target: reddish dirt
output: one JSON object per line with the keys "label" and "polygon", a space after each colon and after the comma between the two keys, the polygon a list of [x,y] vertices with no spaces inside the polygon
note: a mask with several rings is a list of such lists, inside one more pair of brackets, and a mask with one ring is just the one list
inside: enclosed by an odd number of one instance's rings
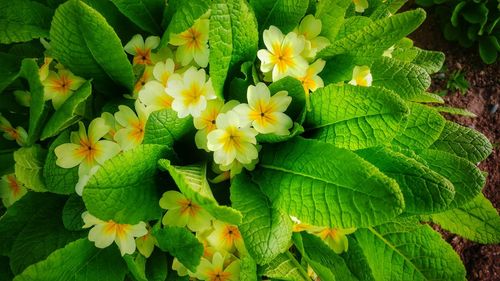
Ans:
{"label": "reddish dirt", "polygon": [[[448,106],[464,108],[476,114],[477,118],[469,118],[458,116],[447,116],[447,118],[461,124],[475,129],[485,134],[494,146],[494,152],[478,166],[489,174],[483,192],[499,212],[500,208],[500,151],[500,103],[500,60],[492,65],[483,64],[475,48],[463,49],[458,44],[445,41],[436,17],[430,13],[422,26],[410,36],[414,41],[415,45],[424,49],[441,51],[445,53],[447,70],[442,74],[433,74],[433,82],[430,91],[436,93],[446,89],[447,78],[454,70],[461,70],[469,82],[469,89],[465,95],[455,92],[448,93],[444,98]],[[500,245],[481,245],[439,229],[445,240],[449,242],[460,256],[466,267],[468,280],[479,281],[500,281]]]}

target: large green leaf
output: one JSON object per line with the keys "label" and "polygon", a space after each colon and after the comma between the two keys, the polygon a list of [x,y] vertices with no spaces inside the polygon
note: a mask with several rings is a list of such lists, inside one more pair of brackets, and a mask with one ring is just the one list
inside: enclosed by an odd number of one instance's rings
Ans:
{"label": "large green leaf", "polygon": [[423,158],[428,166],[432,169],[448,179],[454,186],[455,192],[455,196],[453,200],[449,205],[450,209],[458,207],[470,201],[480,193],[485,183],[485,177],[481,171],[472,163],[464,159],[444,151],[430,149],[419,152],[419,156]]}
{"label": "large green leaf", "polygon": [[500,217],[497,211],[492,205],[490,201],[481,194],[468,203],[454,209],[442,213],[430,215],[425,221],[431,221],[439,225],[444,229],[468,239],[480,243],[489,244],[500,243]]}
{"label": "large green leaf", "polygon": [[71,0],[59,6],[53,19],[50,32],[51,44],[51,54],[59,61],[76,74],[89,79],[93,78],[97,86],[105,89],[111,80],[125,87],[129,90],[132,90],[134,83],[134,76],[131,65],[124,51],[120,40],[111,26],[107,23],[105,18],[95,10],[83,2],[76,0]]}
{"label": "large green leaf", "polygon": [[407,115],[408,109],[403,101],[396,95],[386,90],[373,87],[357,87],[349,85],[341,86],[330,85],[316,91],[311,97],[311,104],[312,110],[307,114],[304,127],[310,130],[315,129],[311,133],[312,137],[332,144],[336,146],[353,150],[380,145],[391,141],[396,135],[400,129],[403,118]]}
{"label": "large green leaf", "polygon": [[214,198],[211,190],[206,178],[206,164],[193,165],[187,166],[177,166],[171,165],[169,160],[165,159],[161,159],[158,163],[161,168],[168,171],[183,194],[188,198],[192,200],[201,206],[217,219],[233,224],[240,224],[242,215],[236,210],[227,206],[220,206]]}
{"label": "large green leaf", "polygon": [[269,200],[262,192],[257,184],[253,183],[249,176],[241,174],[232,180],[231,187],[231,200],[233,207],[240,211],[243,216],[239,229],[245,242],[246,248],[258,264],[266,264],[270,262],[280,254],[288,250],[291,241],[292,233],[292,223],[289,217],[280,211],[274,208]]}
{"label": "large green leaf", "polygon": [[272,95],[273,95],[280,91],[287,91],[288,95],[292,98],[292,101],[285,112],[289,116],[294,120],[297,120],[297,122],[302,123],[303,122],[300,118],[304,112],[306,104],[306,95],[303,87],[301,83],[298,79],[288,76],[278,80],[274,82],[269,85],[269,89]]}
{"label": "large green leaf", "polygon": [[11,54],[4,53],[0,53],[0,65],[3,65],[0,68],[0,93],[2,93],[4,89],[8,86],[18,77],[21,64],[22,58],[16,56]]}
{"label": "large green leaf", "polygon": [[126,266],[115,246],[103,250],[95,247],[91,242],[84,238],[71,243],[49,255],[47,259],[40,262],[29,267],[14,279],[16,281],[92,281],[98,280],[115,281],[123,281],[127,270]]}
{"label": "large green leaf", "polygon": [[42,4],[34,1],[24,0],[18,0],[14,1],[0,1],[0,44],[8,44],[18,42],[24,42],[29,41],[35,38],[48,37],[49,33],[50,22],[53,14],[53,10]]}
{"label": "large green leaf", "polygon": [[75,91],[49,119],[46,124],[41,134],[41,139],[43,140],[56,135],[60,133],[61,131],[74,124],[81,119],[84,112],[84,107],[88,98],[89,98],[92,92],[90,81],[86,81],[79,89]]}
{"label": "large green leaf", "polygon": [[269,26],[273,25],[277,27],[285,34],[293,30],[294,27],[298,26],[300,20],[305,14],[309,4],[308,1],[298,0],[249,0],[250,4],[255,12],[259,25],[259,30],[261,31],[269,28]]}
{"label": "large green leaf", "polygon": [[426,149],[438,139],[445,125],[445,118],[428,106],[415,103],[409,103],[408,105],[411,113],[408,119],[405,130],[395,138],[395,143],[402,146],[414,149]]}
{"label": "large green leaf", "polygon": [[240,257],[240,271],[239,280],[244,281],[258,281],[257,272],[257,265],[255,261],[248,255],[243,255],[245,256]]}
{"label": "large green leaf", "polygon": [[153,234],[157,239],[159,248],[164,251],[168,252],[175,257],[188,269],[193,272],[196,272],[196,268],[199,264],[204,250],[203,246],[193,234],[184,227],[166,227],[153,230]]}
{"label": "large green leaf", "polygon": [[348,7],[352,2],[348,0],[326,0],[318,2],[316,9],[315,17],[321,21],[322,25],[322,29],[321,34],[326,37],[331,41],[335,39],[344,21],[345,14]]}
{"label": "large green leaf", "polygon": [[169,150],[173,150],[173,145],[176,140],[178,140],[186,134],[193,130],[192,117],[179,118],[174,110],[170,109],[165,109],[163,110],[153,112],[149,117],[145,127],[144,144],[156,144],[166,146]]}
{"label": "large green leaf", "polygon": [[406,100],[410,99],[425,91],[431,85],[431,79],[426,70],[417,65],[410,63],[386,57],[381,57],[374,62],[371,68],[371,72],[373,76],[373,81],[372,85],[375,86],[385,88],[393,91]]}
{"label": "large green leaf", "polygon": [[[151,8],[160,8],[158,7],[151,7],[148,4],[152,1],[142,0],[111,0],[113,3],[120,11],[122,13],[139,27],[148,32],[154,34],[160,34],[161,28],[156,18],[156,12]],[[161,3],[164,1],[155,1]],[[164,9],[164,4],[163,7],[159,6]]]}
{"label": "large green leaf", "polygon": [[398,48],[392,52],[392,58],[396,59],[411,63],[419,66],[427,71],[427,73],[432,74],[437,72],[441,69],[444,62],[445,57],[442,52],[422,50],[422,49],[415,47],[409,48]]}
{"label": "large green leaf", "polygon": [[81,230],[84,224],[82,217],[82,214],[87,210],[82,199],[79,195],[75,194],[69,195],[69,197],[64,206],[62,214],[62,221],[65,228],[72,231],[76,231]]}
{"label": "large green leaf", "polygon": [[210,53],[209,57],[210,71],[210,75],[215,92],[220,98],[224,99],[223,94],[224,86],[228,72],[234,71],[237,64],[246,61],[253,61],[257,53],[259,36],[258,35],[257,24],[254,13],[250,8],[245,0],[218,0],[212,2],[212,11],[210,19]]}
{"label": "large green leaf", "polygon": [[449,152],[475,163],[479,162],[487,158],[492,152],[492,146],[488,139],[481,133],[473,129],[466,127],[460,125],[450,121],[446,121],[442,132],[438,139],[429,148]]}
{"label": "large green leaf", "polygon": [[252,174],[253,178],[260,186],[262,190],[270,199],[273,205],[288,214],[296,217],[303,222],[314,225],[344,228],[369,226],[379,224],[388,220],[401,213],[404,208],[403,197],[396,182],[383,174],[377,168],[350,151],[329,144],[298,137],[285,143],[263,146],[259,167]]}
{"label": "large green leaf", "polygon": [[360,244],[366,256],[376,280],[465,280],[465,269],[460,259],[449,244],[444,241],[439,234],[435,232],[427,225],[420,225],[414,221],[411,225],[392,223],[369,229],[360,229],[354,233],[357,240]]}
{"label": "large green leaf", "polygon": [[155,180],[157,161],[164,156],[164,147],[157,145],[142,145],[138,147],[124,152],[106,161],[90,179],[83,191],[83,199],[89,212],[95,216],[103,220],[113,220],[119,223],[136,224],[141,221],[145,221],[153,219],[157,219],[161,217],[161,209],[158,204],[160,197],[156,188],[157,186]]}
{"label": "large green leaf", "polygon": [[365,255],[362,249],[357,241],[353,237],[354,235],[347,237],[348,241],[348,250],[342,253],[341,256],[350,270],[359,280],[368,281],[375,281],[371,270]]}
{"label": "large green leaf", "polygon": [[405,213],[414,214],[435,213],[447,209],[448,205],[453,199],[455,194],[453,184],[446,179],[423,164],[407,156],[384,147],[378,147],[376,148],[370,148],[356,151],[357,154],[378,168],[386,175],[396,180],[403,194],[405,203]]}
{"label": "large green leaf", "polygon": [[45,160],[47,154],[46,150],[37,145],[34,146],[21,148],[14,153],[15,167],[15,172],[17,179],[21,182],[28,188],[35,191],[40,192],[46,191],[46,190],[42,173]]}
{"label": "large green leaf", "polygon": [[266,265],[262,266],[262,275],[271,278],[278,280],[291,281],[311,281],[306,271],[295,258],[291,253],[287,251],[287,252],[280,254],[276,258]]}

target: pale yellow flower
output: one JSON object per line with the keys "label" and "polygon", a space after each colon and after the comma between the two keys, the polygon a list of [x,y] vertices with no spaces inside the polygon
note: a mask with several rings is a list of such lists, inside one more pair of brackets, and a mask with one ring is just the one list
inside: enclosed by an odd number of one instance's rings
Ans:
{"label": "pale yellow flower", "polygon": [[43,80],[42,83],[44,87],[44,94],[45,100],[52,100],[53,107],[56,109],[60,108],[63,103],[70,97],[72,93],[80,87],[85,81],[84,79],[75,75],[68,70],[64,69],[60,69],[57,73],[53,71],[50,71],[46,79]]}
{"label": "pale yellow flower", "polygon": [[9,207],[27,193],[26,188],[16,177],[14,173],[2,176],[0,180],[0,198],[2,198],[2,202],[5,207]]}
{"label": "pale yellow flower", "polygon": [[159,245],[158,244],[157,239],[152,235],[150,231],[145,235],[140,237],[135,238],[136,245],[138,250],[144,257],[149,258],[154,250],[155,246]]}
{"label": "pale yellow flower", "polygon": [[167,211],[163,218],[162,223],[166,225],[183,227],[186,226],[192,231],[199,232],[208,229],[211,225],[212,216],[198,204],[187,198],[182,193],[175,191],[166,191],[163,195],[159,203],[162,208],[167,210]]}
{"label": "pale yellow flower", "polygon": [[133,60],[133,64],[152,65],[151,55],[151,51],[156,48],[157,48],[160,42],[160,38],[157,36],[148,36],[144,42],[142,35],[138,34],[133,36],[131,40],[124,46],[124,50],[128,53],[134,56]]}
{"label": "pale yellow flower", "polygon": [[369,6],[369,4],[367,0],[352,0],[355,6],[355,11],[359,13],[363,13]]}
{"label": "pale yellow flower", "polygon": [[28,135],[25,129],[20,126],[14,128],[8,120],[0,114],[0,132],[3,132],[3,137],[8,140],[14,140],[16,141],[18,145],[22,146],[26,144],[28,137]]}
{"label": "pale yellow flower", "polygon": [[326,227],[320,230],[317,230],[313,233],[321,238],[335,253],[340,254],[348,250],[348,240],[346,235],[351,234],[357,230],[354,228],[343,229],[335,228],[330,228]]}
{"label": "pale yellow flower", "polygon": [[147,82],[144,86],[139,92],[139,96],[138,97],[141,102],[146,105],[149,112],[170,108],[173,100],[173,98],[165,92],[166,85],[169,79],[175,70],[175,65],[172,59],[168,59],[163,62],[159,62],[154,66],[153,73],[154,80]]}
{"label": "pale yellow flower", "polygon": [[306,95],[309,95],[309,92],[313,92],[320,88],[324,87],[324,83],[321,77],[317,76],[323,69],[325,65],[325,61],[320,59],[316,61],[308,67],[306,72],[304,76],[298,77],[297,78],[302,84]]}
{"label": "pale yellow flower", "polygon": [[216,129],[216,118],[220,113],[224,113],[234,108],[238,103],[238,101],[233,100],[226,103],[219,99],[216,99],[208,101],[206,109],[202,112],[200,116],[193,119],[194,126],[198,130],[195,136],[195,142],[197,147],[204,150],[209,151],[207,145],[207,137],[210,132]]}
{"label": "pale yellow flower", "polygon": [[238,281],[240,273],[240,261],[237,259],[231,262],[229,265],[225,266],[225,259],[221,253],[217,252],[213,256],[211,261],[204,258],[201,259],[200,264],[197,269],[196,275],[198,279],[208,281]]}
{"label": "pale yellow flower", "polygon": [[140,78],[135,83],[132,96],[126,96],[126,97],[134,99],[138,98],[139,93],[148,82],[153,80],[154,79],[153,72],[153,67],[149,66],[146,66]]}
{"label": "pale yellow flower", "polygon": [[353,70],[353,77],[349,84],[354,85],[368,87],[372,85],[372,81],[373,79],[370,70],[371,69],[367,66],[355,66]]}
{"label": "pale yellow flower", "polygon": [[123,151],[129,150],[134,148],[140,145],[144,138],[145,128],[148,117],[148,112],[143,104],[139,100],[135,100],[135,110],[137,114],[131,109],[128,106],[122,105],[119,106],[119,111],[114,114],[116,121],[122,128],[117,131],[114,136],[114,140],[118,143]]}
{"label": "pale yellow flower", "polygon": [[320,32],[321,34],[322,24],[321,20],[317,19],[312,15],[308,15],[303,18],[298,27],[294,30],[298,35],[302,35],[306,39],[306,43],[302,55],[307,58],[314,58],[318,52],[325,48],[330,44],[329,40],[325,37],[319,36]]}
{"label": "pale yellow flower", "polygon": [[209,31],[209,19],[201,18],[196,20],[193,26],[189,28],[185,31],[179,34],[171,34],[169,43],[175,46],[178,46],[176,53],[176,60],[180,62],[182,66],[187,66],[193,59],[201,67],[205,67],[208,65],[209,55],[208,43]]}
{"label": "pale yellow flower", "polygon": [[246,251],[245,248],[243,239],[239,230],[237,226],[233,225],[220,221],[214,221],[213,225],[214,229],[211,234],[207,237],[207,241],[216,249],[226,251],[232,253],[237,250],[241,253]]}

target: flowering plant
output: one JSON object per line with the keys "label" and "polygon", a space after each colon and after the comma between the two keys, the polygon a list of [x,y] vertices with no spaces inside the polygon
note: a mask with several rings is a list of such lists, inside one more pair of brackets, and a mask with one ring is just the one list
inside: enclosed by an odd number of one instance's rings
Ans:
{"label": "flowering plant", "polygon": [[319,1],[219,0],[177,0],[107,1],[93,0],[43,1],[16,0],[0,4],[1,73],[0,86],[1,174],[2,216],[0,220],[0,275],[6,279],[24,280],[260,280],[464,280],[466,270],[450,246],[425,221],[481,243],[499,243],[500,217],[481,191],[486,177],[476,166],[492,152],[491,144],[481,133],[446,120],[440,112],[464,112],[443,106],[441,97],[427,92],[431,74],[439,70],[445,57],[441,53],[419,49],[406,36],[421,24],[426,14],[421,10],[398,13],[400,1],[323,0]]}

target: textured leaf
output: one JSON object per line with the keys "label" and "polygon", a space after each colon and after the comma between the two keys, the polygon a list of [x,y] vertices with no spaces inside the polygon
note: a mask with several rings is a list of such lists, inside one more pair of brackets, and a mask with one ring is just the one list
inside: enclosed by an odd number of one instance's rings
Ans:
{"label": "textured leaf", "polygon": [[291,253],[288,251],[279,255],[272,261],[268,265],[263,266],[262,271],[263,275],[277,280],[292,281],[311,281],[306,271],[302,267],[298,261],[293,257]]}
{"label": "textured leaf", "polygon": [[46,191],[46,190],[42,173],[45,159],[47,154],[46,150],[37,145],[30,147],[25,147],[21,148],[14,153],[15,167],[15,172],[17,179],[21,182],[28,188],[35,191],[40,192]]}
{"label": "textured leaf", "polygon": [[148,259],[146,265],[146,276],[149,281],[166,281],[168,273],[168,268],[164,266],[167,262],[167,255],[157,249],[155,249],[152,254]]}
{"label": "textured leaf", "polygon": [[248,255],[246,255],[240,258],[240,271],[239,280],[242,281],[258,281],[257,276],[257,267],[256,262]]}
{"label": "textured leaf", "polygon": [[292,97],[292,101],[285,112],[293,120],[297,120],[297,122],[302,123],[302,121],[298,120],[304,112],[306,104],[306,97],[303,86],[300,81],[294,78],[288,76],[274,82],[269,85],[269,89],[272,95],[273,95],[280,91],[287,91],[288,96]]}
{"label": "textured leaf", "polygon": [[376,280],[465,280],[465,270],[460,259],[448,243],[443,240],[439,234],[435,232],[427,225],[420,225],[415,222],[413,226],[393,224],[387,224],[371,229],[360,229],[354,233],[366,256]]}
{"label": "textured leaf", "polygon": [[419,152],[419,156],[423,158],[429,167],[448,179],[454,186],[455,190],[455,199],[450,203],[449,208],[456,208],[468,202],[477,196],[481,191],[485,183],[485,177],[481,171],[472,163],[464,159],[447,152],[430,149]]}
{"label": "textured leaf", "polygon": [[386,57],[381,57],[372,64],[371,71],[373,77],[373,81],[372,85],[375,86],[385,88],[393,91],[406,100],[410,99],[422,92],[423,92],[431,85],[431,79],[426,70],[414,64],[409,63]]}
{"label": "textured leaf", "polygon": [[408,118],[406,128],[400,135],[395,138],[395,143],[414,149],[423,149],[427,148],[438,139],[445,125],[445,119],[438,113],[431,108],[424,105],[413,103],[408,104],[411,113]]}
{"label": "textured leaf", "polygon": [[157,145],[142,145],[138,147],[124,152],[106,161],[90,179],[83,191],[83,199],[89,212],[95,216],[103,220],[113,220],[118,223],[135,224],[141,221],[161,218],[161,210],[158,204],[160,197],[156,188],[155,178],[156,172],[156,162],[164,155],[164,148]]}
{"label": "textured leaf", "polygon": [[474,163],[480,162],[488,157],[492,151],[492,146],[488,139],[481,133],[473,129],[466,127],[460,125],[450,121],[446,121],[443,131],[439,137],[430,147],[432,149],[442,150],[456,155],[466,159]]}
{"label": "textured leaf", "polygon": [[75,0],[71,0],[59,6],[53,19],[50,32],[51,44],[51,54],[66,67],[70,69],[74,74],[88,78],[93,78],[97,85],[102,88],[111,80],[131,90],[134,83],[134,76],[131,65],[124,51],[120,40],[114,31],[112,27],[108,25],[105,18],[95,10],[83,2]]}
{"label": "textured leaf", "polygon": [[425,92],[423,92],[413,96],[413,97],[409,99],[407,100],[413,102],[426,103],[434,103],[443,104],[444,102],[443,98],[438,95],[431,93]]}
{"label": "textured leaf", "polygon": [[43,130],[41,135],[41,139],[43,140],[56,135],[68,127],[72,125],[81,119],[83,112],[83,107],[90,96],[92,92],[90,81],[86,81],[79,89],[75,91],[49,119],[46,124]]}
{"label": "textured leaf", "polygon": [[233,224],[239,224],[241,221],[241,214],[236,210],[230,207],[219,205],[213,196],[212,192],[206,178],[206,164],[193,165],[187,166],[177,166],[171,165],[169,160],[165,159],[161,159],[158,163],[161,168],[168,171],[183,194],[188,198],[192,200],[201,206],[217,219]]}
{"label": "textured leaf", "polygon": [[370,149],[359,150],[355,152],[378,168],[386,175],[396,180],[403,194],[405,203],[405,212],[412,214],[435,213],[447,209],[448,204],[453,200],[455,194],[453,184],[441,175],[415,160],[400,153],[392,151],[387,148],[368,148]]}
{"label": "textured leaf", "polygon": [[163,110],[153,112],[149,117],[145,127],[144,144],[156,144],[166,146],[169,150],[173,150],[173,145],[175,141],[180,139],[183,136],[193,130],[192,117],[178,118],[176,112],[171,109],[165,109]]}
{"label": "textured leaf", "polygon": [[210,52],[209,57],[210,71],[210,75],[215,92],[220,98],[224,99],[223,94],[224,85],[228,72],[233,71],[237,64],[244,61],[254,61],[257,52],[259,36],[258,37],[257,23],[253,12],[246,1],[242,0],[218,0],[212,2],[210,21],[210,30],[209,34],[210,42]]}
{"label": "textured leaf", "polygon": [[86,208],[83,201],[81,197],[75,194],[72,194],[65,203],[62,214],[62,220],[65,228],[72,231],[77,231],[82,230],[83,224],[84,226],[83,220],[81,215],[86,211]]}
{"label": "textured leaf", "polygon": [[53,10],[38,2],[25,0],[18,0],[14,1],[0,1],[0,44],[6,44],[29,41],[35,38],[48,37],[49,33],[50,22],[53,14]]}
{"label": "textured leaf", "polygon": [[322,29],[321,34],[327,38],[331,41],[335,39],[344,21],[345,14],[348,7],[352,2],[348,0],[326,0],[318,2],[316,9],[315,18],[321,20],[322,25]]}
{"label": "textured leaf", "polygon": [[156,34],[160,33],[161,29],[153,14],[153,11],[151,11],[147,4],[148,1],[142,0],[111,0],[116,7],[128,18],[138,26],[149,33]]}
{"label": "textured leaf", "polygon": [[40,262],[29,267],[14,279],[16,281],[90,281],[98,280],[115,281],[120,281],[124,280],[126,272],[126,266],[121,258],[119,253],[115,247],[109,247],[105,249],[98,249],[91,242],[84,238],[68,244],[63,248],[52,253],[47,259]]}
{"label": "textured leaf", "polygon": [[304,132],[304,128],[299,124],[295,122],[290,130],[290,134],[285,136],[273,134],[258,134],[256,137],[258,143],[274,143],[288,141],[288,140],[300,135]]}
{"label": "textured leaf", "polygon": [[457,115],[469,117],[474,118],[478,116],[472,112],[467,110],[467,109],[451,107],[441,106],[436,106],[432,108],[439,112],[444,113],[448,113],[453,115]]}
{"label": "textured leaf", "polygon": [[350,270],[353,274],[355,276],[360,280],[367,281],[375,281],[371,270],[365,255],[362,249],[359,244],[353,237],[354,235],[348,237],[348,247],[349,247],[347,251],[341,254],[341,256]]}
{"label": "textured leaf", "polygon": [[296,0],[249,0],[250,4],[255,12],[259,25],[259,30],[261,31],[268,28],[272,25],[277,27],[285,34],[293,30],[293,28],[297,26],[302,18],[305,14],[309,4],[308,1]]}
{"label": "textured leaf", "polygon": [[457,208],[441,213],[432,215],[425,219],[440,225],[444,229],[461,236],[472,241],[485,244],[491,244],[500,243],[500,217],[497,211],[483,194],[479,194],[474,200]]}
{"label": "textured leaf", "polygon": [[243,216],[239,229],[245,242],[246,248],[258,264],[266,264],[270,262],[280,254],[288,250],[292,235],[292,223],[289,217],[271,206],[272,205],[268,198],[264,195],[257,184],[253,183],[251,179],[243,173],[232,180],[231,187],[231,200],[233,207],[240,211]]}
{"label": "textured leaf", "polygon": [[367,226],[379,224],[392,218],[402,212],[404,205],[402,194],[395,181],[387,177],[372,165],[348,150],[337,148],[333,145],[312,140],[308,140],[298,137],[285,143],[264,146],[261,152],[259,168],[252,172],[253,179],[259,184],[262,190],[270,199],[273,205],[288,214],[296,217],[302,221],[313,225],[346,228]]}
{"label": "textured leaf", "polygon": [[200,262],[204,250],[203,246],[193,234],[183,227],[166,227],[164,228],[153,230],[153,235],[157,238],[158,244],[160,249],[168,252],[175,257],[188,269],[193,272],[196,272],[196,268]]}
{"label": "textured leaf", "polygon": [[308,112],[304,126],[306,130],[316,129],[310,132],[313,138],[334,144],[336,146],[353,150],[380,145],[391,141],[400,130],[401,122],[408,112],[406,105],[398,96],[386,90],[373,87],[357,87],[349,85],[341,86],[330,85],[316,91],[311,97],[311,103],[312,111]]}
{"label": "textured leaf", "polygon": [[146,259],[145,257],[141,255],[137,255],[135,258],[131,255],[126,255],[122,257],[126,263],[127,266],[130,274],[133,278],[134,281],[148,281],[145,272],[145,267]]}
{"label": "textured leaf", "polygon": [[392,52],[392,57],[395,59],[414,64],[426,70],[427,74],[432,74],[437,72],[441,69],[444,62],[445,57],[442,52],[422,50],[422,49],[415,47],[409,48],[398,48]]}
{"label": "textured leaf", "polygon": [[45,188],[50,192],[60,194],[70,194],[75,192],[75,187],[79,179],[78,172],[78,167],[74,167],[69,169],[59,167],[56,163],[57,157],[54,152],[55,148],[62,144],[70,142],[70,135],[69,131],[65,131],[59,135],[50,146],[48,151],[47,156],[43,170],[43,176],[45,180]]}

